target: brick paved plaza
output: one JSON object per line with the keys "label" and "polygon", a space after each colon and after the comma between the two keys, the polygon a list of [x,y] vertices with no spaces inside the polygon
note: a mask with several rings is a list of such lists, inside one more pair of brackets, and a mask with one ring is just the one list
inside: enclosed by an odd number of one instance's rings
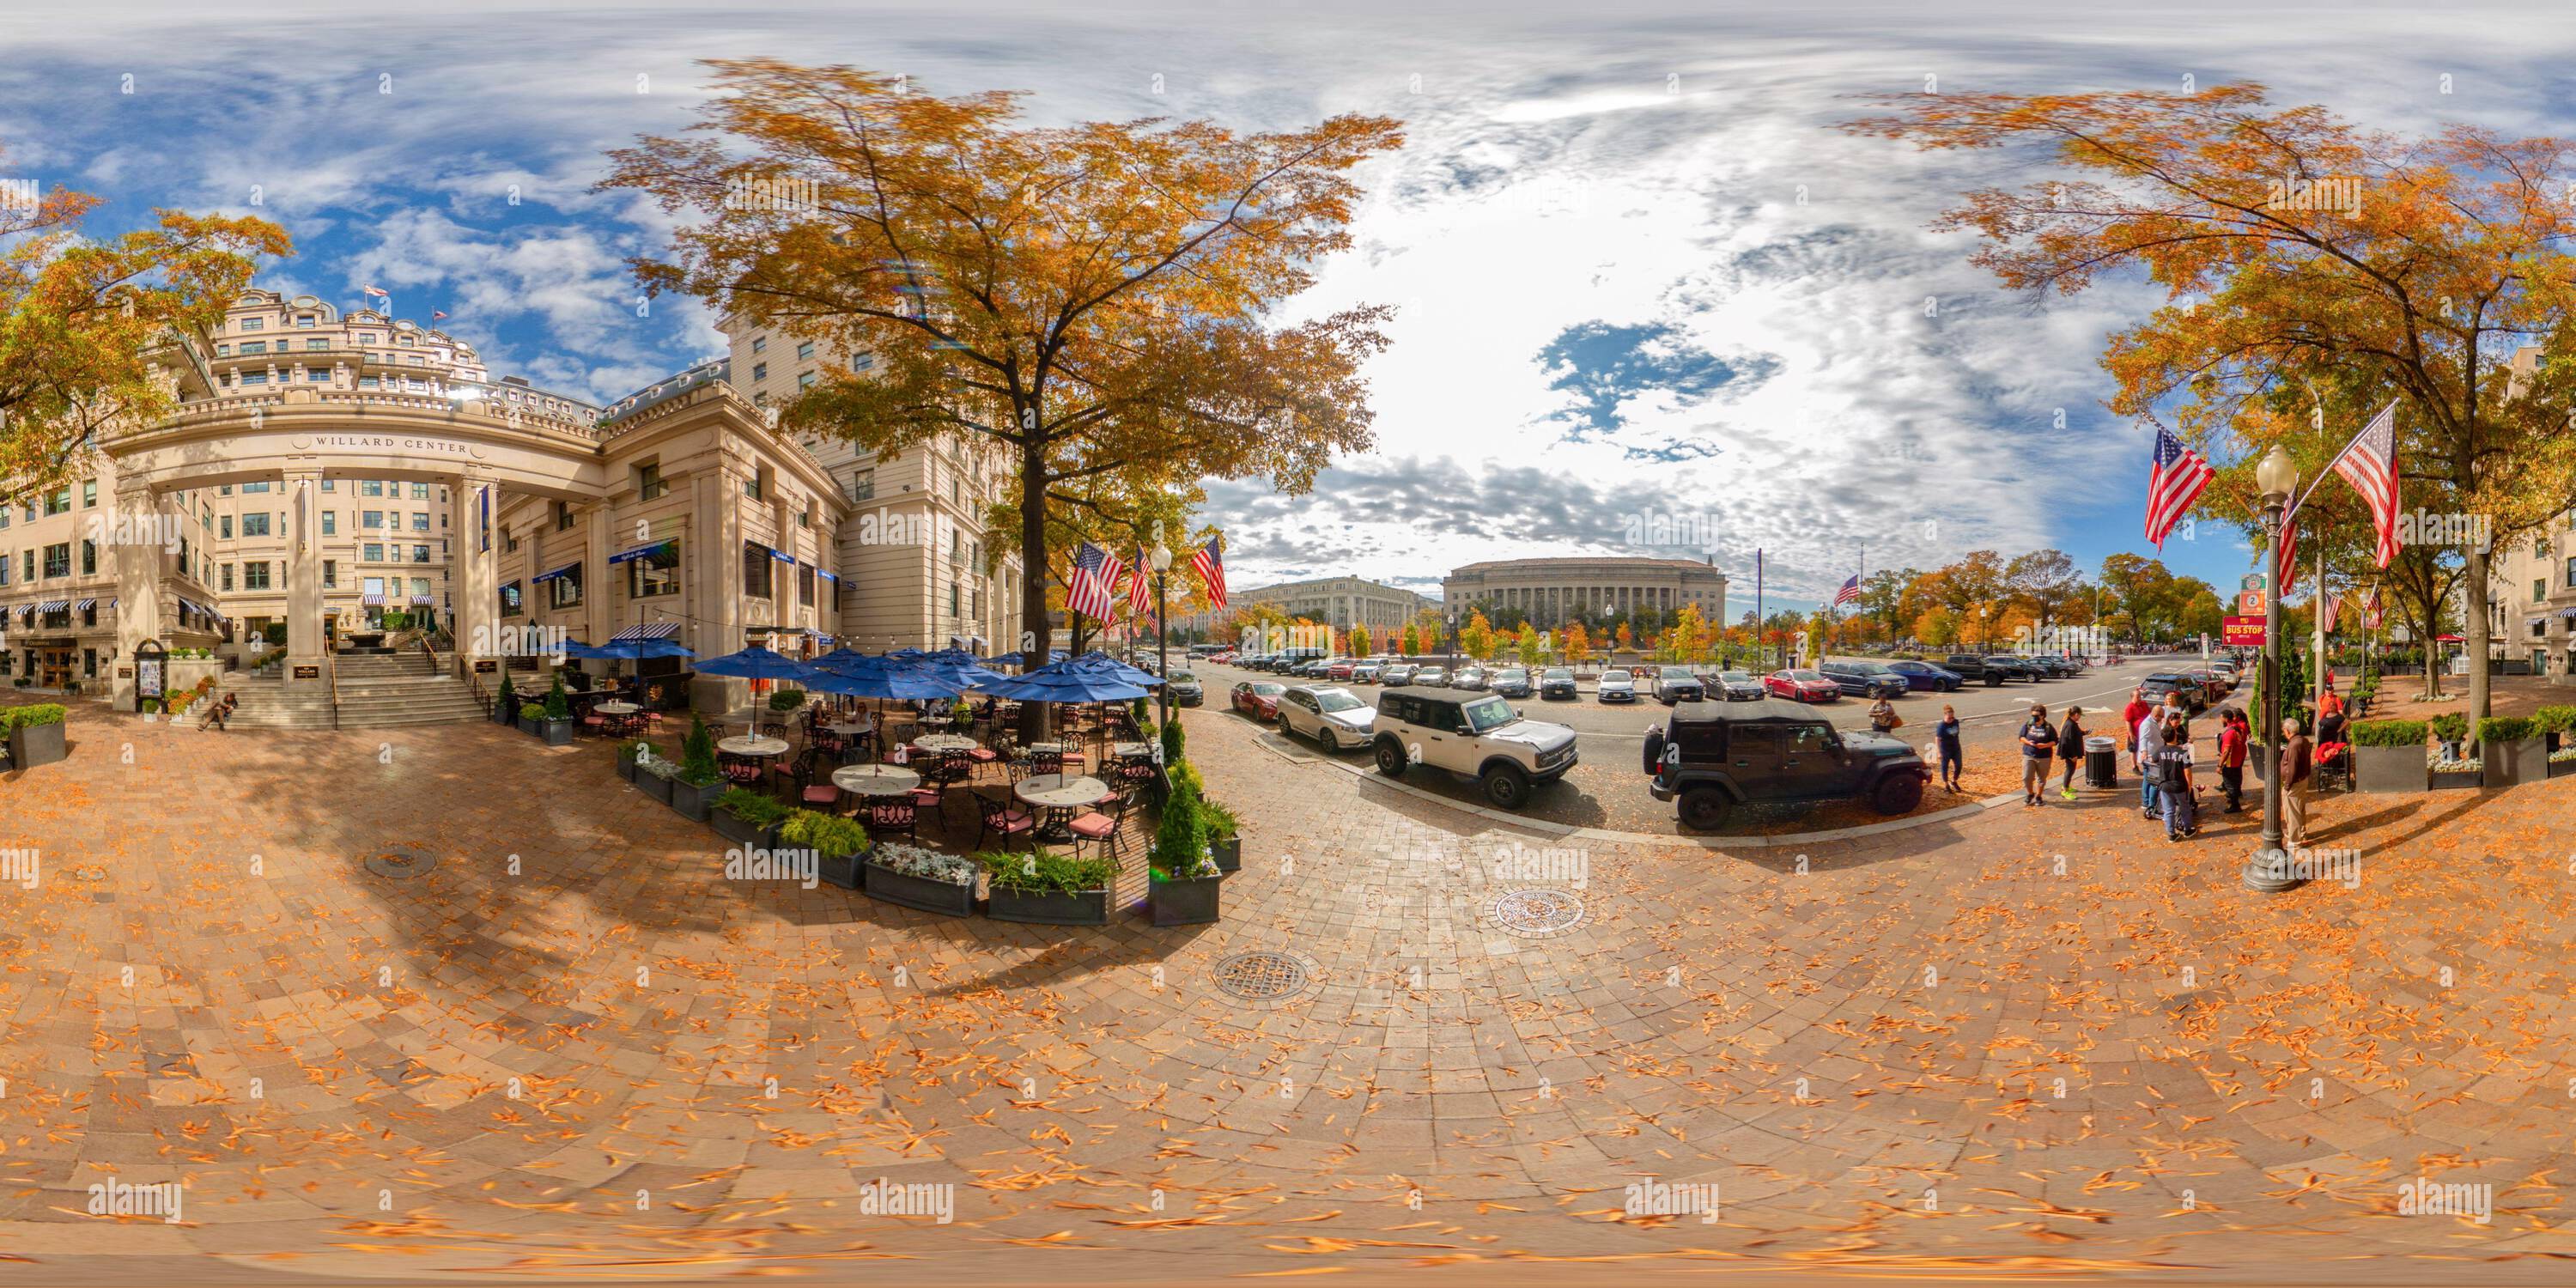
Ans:
{"label": "brick paved plaza", "polygon": [[[1082,931],[914,915],[836,888],[725,881],[718,837],[633,793],[597,745],[555,751],[488,725],[391,733],[202,734],[74,706],[71,760],[0,784],[0,845],[38,854],[41,880],[0,886],[0,1282],[682,1279],[783,1272],[829,1281],[1182,1282],[1301,1272],[1475,1283],[1723,1272],[1736,1278],[2158,1276],[2219,1282],[2444,1282],[2470,1263],[2486,1282],[2566,1283],[2576,1224],[2566,1196],[2576,1089],[2576,892],[2566,784],[2325,803],[2320,843],[2359,849],[2359,881],[2255,897],[2236,887],[2249,824],[2168,846],[2125,792],[1816,848],[1616,847],[1530,837],[1321,765],[1290,762],[1220,710],[1190,713],[1192,749],[1212,788],[1247,818],[1246,858],[1216,927]],[[2492,1218],[2400,1214],[2416,1180],[2491,1186]],[[89,1215],[93,1186],[177,1183],[182,1217]],[[875,1180],[954,1186],[950,1219],[868,1211]],[[1630,1185],[1715,1186],[1715,1219],[1632,1212]]]}

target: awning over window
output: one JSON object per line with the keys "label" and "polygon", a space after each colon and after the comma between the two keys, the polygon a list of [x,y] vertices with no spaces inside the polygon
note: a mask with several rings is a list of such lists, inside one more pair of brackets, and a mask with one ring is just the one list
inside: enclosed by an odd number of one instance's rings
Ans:
{"label": "awning over window", "polygon": [[101,607],[107,609],[115,609],[120,601],[118,597],[110,597],[102,602]]}
{"label": "awning over window", "polygon": [[380,593],[370,593],[362,596],[361,603],[368,606],[382,606],[386,601],[386,596]]}
{"label": "awning over window", "polygon": [[435,603],[434,596],[427,594],[415,594],[410,597],[410,602],[415,605],[430,605]]}
{"label": "awning over window", "polygon": [[620,552],[610,557],[609,564],[614,565],[666,552],[676,543],[676,538],[667,538],[662,540],[636,545]]}
{"label": "awning over window", "polygon": [[40,603],[36,606],[36,610],[41,613],[51,613],[65,610],[70,607],[70,600],[52,600]]}
{"label": "awning over window", "polygon": [[663,639],[676,637],[680,629],[680,624],[676,620],[635,625],[621,629],[610,638],[614,641]]}
{"label": "awning over window", "polygon": [[95,597],[78,600],[72,603],[71,608],[75,611],[87,611],[96,607],[99,601]]}
{"label": "awning over window", "polygon": [[2561,610],[2560,615],[2562,619],[2571,620],[2576,620],[2576,606],[2572,606]]}
{"label": "awning over window", "polygon": [[552,569],[531,579],[531,584],[541,583],[577,573],[581,565],[576,561]]}

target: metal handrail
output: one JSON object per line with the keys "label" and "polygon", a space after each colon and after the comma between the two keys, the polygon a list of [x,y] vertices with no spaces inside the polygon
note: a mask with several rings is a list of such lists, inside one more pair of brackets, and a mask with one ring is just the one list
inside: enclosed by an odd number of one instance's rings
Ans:
{"label": "metal handrail", "polygon": [[332,650],[326,650],[326,662],[333,721],[332,727],[336,730],[340,727],[340,703],[337,687],[337,652]]}

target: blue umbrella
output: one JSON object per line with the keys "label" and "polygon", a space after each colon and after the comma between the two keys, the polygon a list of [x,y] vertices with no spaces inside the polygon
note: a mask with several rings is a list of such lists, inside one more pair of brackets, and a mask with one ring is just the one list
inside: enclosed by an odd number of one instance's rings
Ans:
{"label": "blue umbrella", "polygon": [[1070,660],[1066,665],[1114,675],[1131,683],[1147,687],[1158,687],[1164,682],[1150,673],[1116,660],[1105,653],[1093,650]]}
{"label": "blue umbrella", "polygon": [[806,664],[783,656],[763,647],[754,646],[699,663],[695,669],[702,674],[761,680],[789,680],[802,678],[808,671]]}
{"label": "blue umbrella", "polygon": [[1086,703],[1128,700],[1146,695],[1148,690],[1121,677],[1091,668],[1077,668],[1067,664],[1053,664],[1022,676],[1006,677],[983,686],[985,691],[1011,700],[1053,703]]}
{"label": "blue umbrella", "polygon": [[592,646],[576,641],[567,642],[564,651],[567,656],[591,660],[635,660],[649,658],[692,657],[693,652],[675,641],[666,639],[626,639],[612,641],[606,645]]}
{"label": "blue umbrella", "polygon": [[[986,667],[998,666],[1008,666],[1028,669],[1032,667],[1031,659],[1035,656],[1034,651],[1006,653],[977,660]],[[1048,662],[1061,662],[1067,659],[1066,650],[1056,649],[1049,654]]]}

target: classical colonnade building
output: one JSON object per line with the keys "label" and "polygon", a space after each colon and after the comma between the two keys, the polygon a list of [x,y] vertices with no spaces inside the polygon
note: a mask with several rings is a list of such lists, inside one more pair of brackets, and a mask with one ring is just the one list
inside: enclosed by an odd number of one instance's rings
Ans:
{"label": "classical colonnade building", "polygon": [[1711,565],[1687,559],[1603,556],[1577,556],[1480,562],[1457,568],[1444,580],[1444,599],[1462,615],[1474,607],[1492,616],[1504,610],[1517,610],[1541,630],[1562,626],[1577,610],[1594,619],[1650,608],[1667,613],[1695,604],[1705,621],[1724,622],[1728,579]]}

